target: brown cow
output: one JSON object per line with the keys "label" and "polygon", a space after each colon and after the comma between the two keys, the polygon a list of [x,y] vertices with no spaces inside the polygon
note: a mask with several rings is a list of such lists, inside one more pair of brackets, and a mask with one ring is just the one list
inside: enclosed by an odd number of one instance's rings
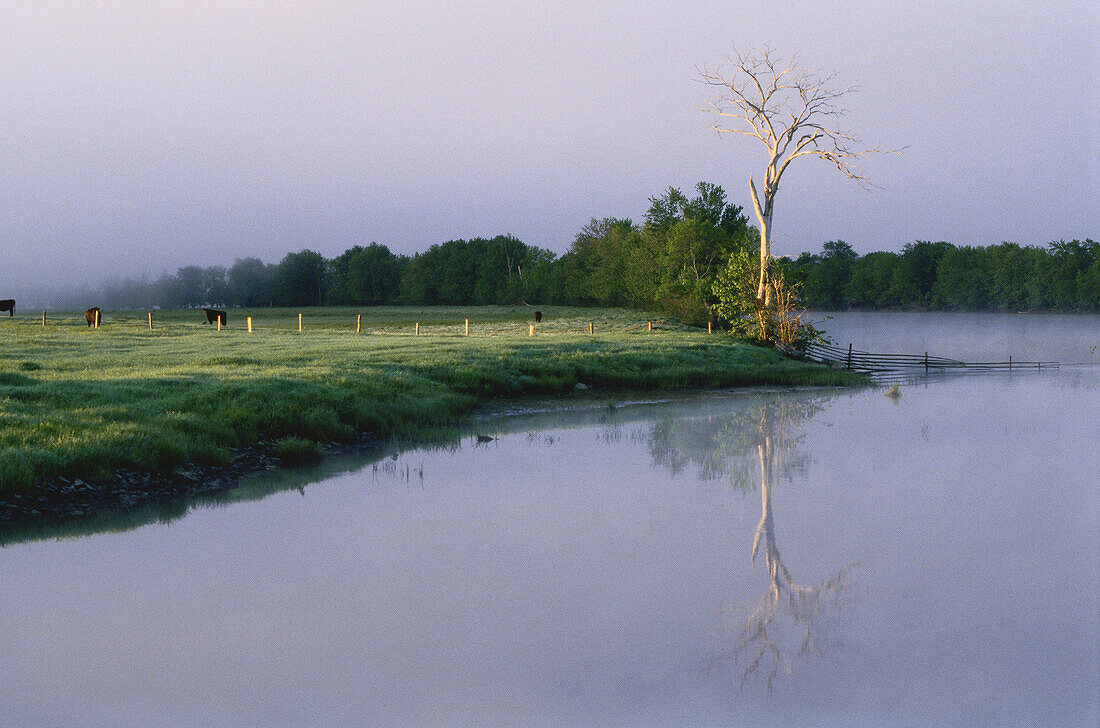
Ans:
{"label": "brown cow", "polygon": [[9,316],[13,316],[15,307],[15,299],[7,299],[5,300],[0,300],[0,312],[7,311],[9,312]]}
{"label": "brown cow", "polygon": [[210,324],[214,323],[220,320],[221,325],[226,325],[227,320],[227,316],[225,311],[203,308],[207,320],[203,323]]}
{"label": "brown cow", "polygon": [[88,327],[97,326],[101,320],[100,309],[99,307],[93,307],[85,310],[85,317]]}
{"label": "brown cow", "polygon": [[534,319],[536,323],[540,323],[542,319],[542,315],[541,311],[535,311],[534,318]]}

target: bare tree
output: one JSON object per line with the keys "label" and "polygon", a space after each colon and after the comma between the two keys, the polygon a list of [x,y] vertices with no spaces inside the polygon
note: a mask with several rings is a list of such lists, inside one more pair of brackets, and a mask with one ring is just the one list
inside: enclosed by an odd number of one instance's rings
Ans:
{"label": "bare tree", "polygon": [[750,174],[751,199],[760,229],[760,263],[757,300],[765,306],[772,304],[772,285],[769,269],[774,203],[780,179],[790,163],[798,157],[813,156],[832,162],[843,175],[867,187],[868,178],[855,166],[856,160],[870,153],[888,151],[863,148],[859,139],[839,126],[844,110],[837,105],[839,100],[853,92],[855,88],[834,86],[836,74],[823,76],[798,66],[796,53],[785,63],[771,49],[742,53],[727,57],[728,65],[712,71],[705,68],[698,69],[703,83],[719,89],[717,98],[711,102],[711,110],[723,119],[713,127],[720,133],[736,133],[755,138],[766,146],[770,158],[765,173],[762,199]]}

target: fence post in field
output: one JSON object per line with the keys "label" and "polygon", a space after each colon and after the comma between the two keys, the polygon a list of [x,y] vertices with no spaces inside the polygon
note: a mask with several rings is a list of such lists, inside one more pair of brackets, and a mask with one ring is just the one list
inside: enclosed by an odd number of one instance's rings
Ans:
{"label": "fence post in field", "polygon": [[149,330],[153,330],[152,313],[148,311],[148,326]]}
{"label": "fence post in field", "polygon": [[248,333],[252,333],[252,318],[253,317],[250,316],[246,317],[247,325],[247,329]]}
{"label": "fence post in field", "polygon": [[924,354],[924,369],[927,374],[929,367],[928,358],[928,354],[927,350]]}
{"label": "fence post in field", "polygon": [[851,369],[852,344],[850,342],[848,349],[847,360],[846,365],[846,369]]}
{"label": "fence post in field", "polygon": [[1012,369],[1012,357],[1010,354],[1008,361],[1008,368],[1010,372]]}
{"label": "fence post in field", "polygon": [[469,318],[465,319],[465,336],[469,336],[470,327],[469,322]]}
{"label": "fence post in field", "polygon": [[534,336],[534,324],[529,324],[529,336]]}
{"label": "fence post in field", "polygon": [[[651,333],[653,329],[653,325],[652,321],[648,321],[648,332],[650,332]],[[708,334],[709,332],[709,327],[710,329],[709,322],[708,323]]]}
{"label": "fence post in field", "polygon": [[94,314],[94,327],[98,329],[100,327],[100,323],[101,313],[98,307]]}
{"label": "fence post in field", "polygon": [[417,321],[415,324],[414,334],[415,336],[419,336],[420,325]]}
{"label": "fence post in field", "polygon": [[42,311],[42,325],[46,327],[46,311]]}
{"label": "fence post in field", "polygon": [[708,334],[712,334],[713,333],[712,328],[712,322],[708,320]]}
{"label": "fence post in field", "polygon": [[594,323],[590,321],[589,326],[589,334],[594,334]]}
{"label": "fence post in field", "polygon": [[222,318],[220,315],[216,317],[217,331],[221,331]]}
{"label": "fence post in field", "polygon": [[303,316],[300,312],[298,315],[298,332],[302,332],[303,328],[303,324],[302,322]]}
{"label": "fence post in field", "polygon": [[357,334],[361,333],[361,314],[357,314],[356,331]]}

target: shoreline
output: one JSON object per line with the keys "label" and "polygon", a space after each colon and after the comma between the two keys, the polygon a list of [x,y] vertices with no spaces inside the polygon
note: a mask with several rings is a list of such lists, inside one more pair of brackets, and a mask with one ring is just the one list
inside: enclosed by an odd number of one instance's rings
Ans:
{"label": "shoreline", "polygon": [[[76,520],[95,513],[227,490],[248,476],[398,439],[419,439],[493,409],[517,410],[535,402],[587,392],[589,398],[662,398],[671,393],[728,389],[857,385],[867,381],[861,376],[790,358],[776,349],[677,326],[649,330],[645,316],[626,311],[551,311],[536,336],[513,310],[478,310],[481,321],[469,337],[458,330],[436,330],[454,311],[371,311],[368,322],[376,327],[403,325],[409,320],[434,321],[430,334],[348,332],[346,310],[311,311],[311,327],[304,332],[283,326],[284,312],[272,311],[256,318],[257,332],[221,331],[181,322],[186,312],[166,312],[158,330],[15,327],[5,339],[6,349],[0,360],[0,531],[42,519]],[[595,318],[604,333],[589,333]]]}
{"label": "shoreline", "polygon": [[[145,472],[130,468],[118,468],[111,476],[59,477],[50,479],[33,493],[0,493],[0,535],[37,526],[64,526],[112,513],[123,514],[158,505],[168,506],[232,490],[251,478],[275,471],[291,471],[317,465],[343,455],[362,454],[398,440],[413,448],[426,441],[433,427],[424,427],[417,434],[384,436],[360,431],[348,442],[323,443],[320,459],[306,463],[287,462],[276,455],[278,440],[265,440],[233,449],[230,461],[222,464],[205,464],[189,462],[167,471]],[[860,385],[786,385],[778,384],[720,388],[692,387],[656,391],[625,388],[589,388],[556,395],[530,393],[481,401],[447,428],[471,427],[477,423],[541,413],[596,410],[609,405],[620,407],[666,402],[724,392],[775,392],[846,388]]]}

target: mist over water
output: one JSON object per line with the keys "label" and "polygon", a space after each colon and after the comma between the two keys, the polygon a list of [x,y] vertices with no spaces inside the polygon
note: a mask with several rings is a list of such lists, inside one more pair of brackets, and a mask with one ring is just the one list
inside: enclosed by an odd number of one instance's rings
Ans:
{"label": "mist over water", "polygon": [[929,312],[923,313],[842,311],[809,311],[805,317],[842,348],[852,343],[853,348],[876,353],[928,354],[967,361],[1007,361],[1010,356],[1017,361],[1055,361],[1065,364],[1100,364],[1100,314],[957,312]]}

